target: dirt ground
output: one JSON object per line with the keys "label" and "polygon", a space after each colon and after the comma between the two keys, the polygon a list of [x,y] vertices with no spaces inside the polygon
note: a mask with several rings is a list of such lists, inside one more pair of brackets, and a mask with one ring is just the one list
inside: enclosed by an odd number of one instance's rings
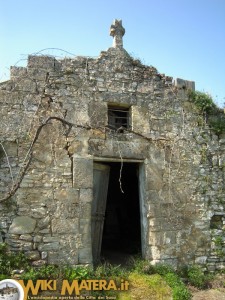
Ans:
{"label": "dirt ground", "polygon": [[194,292],[192,300],[225,300],[225,288],[224,291],[220,290],[218,290],[210,289],[210,290]]}

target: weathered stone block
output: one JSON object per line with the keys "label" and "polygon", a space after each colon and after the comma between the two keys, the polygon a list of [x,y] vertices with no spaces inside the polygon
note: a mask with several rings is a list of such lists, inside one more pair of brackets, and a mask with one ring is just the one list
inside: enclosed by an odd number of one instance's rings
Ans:
{"label": "weathered stone block", "polygon": [[143,142],[139,143],[134,141],[130,142],[125,141],[121,142],[122,141],[117,141],[115,137],[115,140],[106,141],[105,143],[100,145],[98,141],[96,139],[96,144],[93,139],[92,142],[93,142],[92,146],[95,146],[90,150],[95,150],[91,153],[96,156],[113,157],[131,159],[135,157],[137,159],[145,159],[145,158],[148,154],[148,144]]}
{"label": "weathered stone block", "polygon": [[87,247],[89,248],[80,248],[79,251],[78,260],[80,264],[92,264],[92,252],[91,247]]}
{"label": "weathered stone block", "polygon": [[44,218],[46,214],[47,210],[46,208],[41,207],[37,207],[35,208],[31,208],[31,216],[35,218]]}
{"label": "weathered stone block", "polygon": [[186,89],[193,90],[194,92],[195,88],[195,82],[193,81],[184,80],[179,78],[176,78],[174,83],[176,87],[177,87],[181,89]]}
{"label": "weathered stone block", "polygon": [[71,233],[75,234],[79,232],[79,223],[78,218],[72,220],[62,219],[53,219],[52,222],[52,230],[53,234],[71,234]]}
{"label": "weathered stone block", "polygon": [[56,202],[56,209],[55,214],[54,214],[56,218],[66,218],[64,219],[70,218],[74,218],[79,217],[79,191],[78,189],[70,188],[66,188],[68,189],[63,189],[57,190],[55,194]]}
{"label": "weathered stone block", "polygon": [[21,217],[16,217],[13,221],[13,222],[9,229],[9,233],[16,234],[23,234],[30,233],[34,232],[34,231],[36,224],[36,220],[33,219],[33,218],[26,216],[19,216]]}
{"label": "weathered stone block", "polygon": [[50,224],[50,218],[51,217],[47,216],[46,217],[38,221],[38,225],[37,223],[38,228],[42,229],[46,227]]}
{"label": "weathered stone block", "polygon": [[162,171],[159,169],[150,165],[149,166],[146,170],[148,181],[147,179],[146,185],[146,189],[149,190],[153,190],[160,191],[162,188],[164,184],[162,175],[163,175]]}
{"label": "weathered stone block", "polygon": [[25,241],[21,240],[9,240],[7,241],[8,243],[11,247],[16,249],[17,247],[17,250],[26,251],[32,250],[33,248],[33,244],[30,242]]}
{"label": "weathered stone block", "polygon": [[39,235],[35,236],[34,237],[33,239],[34,243],[40,243],[42,240],[42,236],[37,236]]}
{"label": "weathered stone block", "polygon": [[151,248],[152,256],[152,264],[157,263],[158,259],[159,261],[161,257],[161,254],[160,247],[156,246],[152,246]]}
{"label": "weathered stone block", "polygon": [[26,234],[27,235],[21,235],[20,238],[22,240],[28,241],[32,241],[33,239],[34,238],[30,235]]}
{"label": "weathered stone block", "polygon": [[83,234],[89,234],[90,236],[91,230],[91,219],[89,215],[89,218],[85,219],[81,218],[83,219],[80,219],[80,223],[79,225],[80,229],[80,233]]}
{"label": "weathered stone block", "polygon": [[37,251],[27,251],[25,254],[28,259],[31,260],[39,260],[40,258],[40,253]]}
{"label": "weathered stone block", "polygon": [[[79,153],[79,155],[84,156],[86,156],[88,153],[88,143],[86,139],[81,140],[77,140],[77,139],[71,142],[69,147],[68,150],[70,156],[74,155]],[[92,133],[94,132],[92,131],[91,131]]]}
{"label": "weathered stone block", "polygon": [[164,233],[163,236],[163,240],[162,244],[168,245],[172,245],[177,243],[176,238],[176,231],[168,231]]}
{"label": "weathered stone block", "polygon": [[39,261],[34,261],[32,262],[32,266],[36,267],[40,267],[45,265],[48,263],[44,260],[37,260]]}
{"label": "weathered stone block", "polygon": [[88,110],[90,121],[90,126],[94,128],[102,127],[103,128],[106,124],[107,126],[107,103],[95,102],[91,102],[89,105]]}
{"label": "weathered stone block", "polygon": [[149,121],[149,111],[147,107],[132,106],[132,111],[131,109],[132,117],[132,129],[135,133],[136,132],[140,133],[144,135],[149,133],[150,132]]}
{"label": "weathered stone block", "polygon": [[82,203],[80,204],[80,208],[79,210],[82,217],[83,218],[91,218],[91,203]]}
{"label": "weathered stone block", "polygon": [[27,68],[23,67],[21,67],[11,66],[10,69],[10,78],[12,79],[16,79],[16,77],[20,77],[22,78],[27,76]]}
{"label": "weathered stone block", "polygon": [[54,237],[51,236],[47,237],[43,237],[43,242],[46,243],[58,242],[59,241],[59,237]]}
{"label": "weathered stone block", "polygon": [[207,256],[199,256],[201,257],[196,257],[195,262],[196,264],[205,265],[207,261]]}
{"label": "weathered stone block", "polygon": [[59,242],[49,242],[51,243],[42,244],[38,246],[38,250],[41,251],[49,251],[53,250],[53,251],[58,249],[59,251],[60,249],[59,244],[60,246]]}
{"label": "weathered stone block", "polygon": [[54,196],[55,199],[58,200],[73,203],[78,203],[79,201],[79,190],[74,188],[69,188],[70,187],[66,188],[59,188],[55,189]]}
{"label": "weathered stone block", "polygon": [[80,203],[91,203],[92,201],[93,193],[92,189],[80,189]]}
{"label": "weathered stone block", "polygon": [[93,184],[93,161],[89,159],[77,158],[73,158],[73,186],[76,188],[92,188]]}
{"label": "weathered stone block", "polygon": [[49,251],[48,254],[48,262],[49,264],[66,265],[74,266],[78,264],[78,256],[76,251],[67,250],[63,252],[60,252],[56,250],[57,251]]}
{"label": "weathered stone block", "polygon": [[41,259],[46,259],[48,256],[48,252],[44,251],[42,252],[41,253]]}
{"label": "weathered stone block", "polygon": [[[58,67],[59,69],[59,63],[54,57],[50,56],[45,56],[29,55],[28,60],[28,69],[31,68],[39,69],[40,68],[48,70],[54,70]],[[43,81],[45,79],[44,77]]]}

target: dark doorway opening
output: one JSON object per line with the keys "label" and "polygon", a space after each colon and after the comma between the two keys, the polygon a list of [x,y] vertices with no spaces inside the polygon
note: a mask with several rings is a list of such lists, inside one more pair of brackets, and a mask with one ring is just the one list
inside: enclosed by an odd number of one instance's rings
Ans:
{"label": "dark doorway opening", "polygon": [[135,163],[126,163],[114,162],[110,163],[108,161],[106,165],[110,166],[110,173],[108,187],[107,199],[103,232],[101,254],[102,259],[112,263],[125,263],[125,260],[130,256],[141,253],[141,240],[140,217],[139,191],[138,176],[139,164]]}

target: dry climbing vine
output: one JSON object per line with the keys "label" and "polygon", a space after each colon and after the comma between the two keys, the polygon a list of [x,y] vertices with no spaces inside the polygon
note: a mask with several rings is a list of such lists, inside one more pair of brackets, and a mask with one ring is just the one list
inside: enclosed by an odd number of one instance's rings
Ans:
{"label": "dry climbing vine", "polygon": [[[24,164],[22,170],[20,170],[20,174],[18,174],[16,182],[15,183],[13,177],[12,173],[12,169],[5,149],[2,143],[0,143],[3,149],[8,163],[8,167],[10,170],[11,177],[12,179],[13,185],[10,191],[2,198],[0,198],[0,202],[6,201],[8,199],[15,194],[19,187],[31,163],[33,156],[33,149],[37,141],[42,130],[46,125],[50,124],[51,121],[57,121],[67,127],[67,131],[63,134],[67,137],[73,127],[80,128],[87,130],[93,130],[97,129],[103,132],[108,131],[112,131],[106,126],[102,126],[96,127],[94,128],[88,125],[84,125],[74,124],[62,118],[55,116],[51,116],[46,119],[37,129],[35,133],[34,137],[30,145],[28,152],[27,152]],[[120,128],[116,130],[118,131],[119,133],[121,129],[125,130],[129,133],[132,133],[149,141],[153,139],[136,132],[132,130],[121,128]],[[122,191],[121,179],[123,163],[123,158],[121,152],[120,155],[121,160],[120,179],[119,177],[120,185]],[[158,138],[154,140],[158,142],[166,139],[162,137],[163,138]]]}
{"label": "dry climbing vine", "polygon": [[[12,181],[12,186],[9,192],[4,197],[0,199],[0,202],[7,200],[16,193],[33,159],[33,150],[35,145],[39,138],[41,132],[44,127],[54,121],[61,123],[66,128],[64,134],[67,138],[73,128],[80,128],[86,130],[99,130],[105,133],[112,131],[106,126],[95,126],[88,124],[82,124],[82,120],[76,124],[65,120],[67,112],[63,112],[58,110],[56,116],[54,112],[50,112],[51,116],[44,117],[44,111],[51,107],[52,100],[52,96],[47,89],[55,84],[54,79],[51,83],[49,80],[49,73],[47,73],[43,90],[38,90],[37,82],[33,80],[36,87],[35,90],[36,95],[40,98],[36,109],[31,120],[28,132],[30,138],[33,131],[33,137],[31,140],[29,148],[24,159],[23,165],[18,174],[16,180],[14,180],[11,166],[5,149],[2,142],[1,145],[6,158]],[[187,130],[185,127],[185,114],[182,108],[178,113],[182,119],[182,127],[178,135],[170,136],[169,138],[161,137],[155,138],[149,137],[139,132],[127,128],[123,129],[124,133],[131,133],[140,138],[149,142],[153,142],[160,148],[168,147],[170,150],[170,156],[167,164],[168,172],[168,199],[175,209],[176,203],[174,203],[171,190],[173,185],[173,181],[179,172],[181,164],[180,151],[179,149],[181,141],[186,141],[187,146],[191,147],[186,140]],[[89,58],[87,57],[85,61],[84,73],[84,77],[77,88],[77,91],[80,90],[80,95],[82,100],[85,90],[85,83],[87,83],[89,74],[88,63]],[[121,162],[120,175],[119,179],[121,191],[123,191],[121,182],[123,163],[123,156],[118,144],[119,154]],[[174,165],[172,161],[176,154],[177,163],[178,167],[175,174],[171,174],[174,169]],[[178,99],[174,89],[170,88],[174,97],[178,102]],[[30,79],[29,75],[27,74],[20,79],[23,80],[27,78]],[[47,106],[42,103],[42,99],[47,99]],[[95,111],[93,111],[92,115],[95,120],[97,117],[97,113],[94,117]],[[39,126],[35,123],[39,116]],[[15,85],[11,90],[17,89]],[[69,69],[64,72],[72,72]],[[121,128],[117,129],[119,133]],[[116,140],[116,135],[114,135],[114,139]],[[26,114],[24,114],[24,118],[26,118]],[[168,218],[171,216],[168,213]],[[19,84],[20,80],[16,83]],[[57,81],[57,76],[55,78]]]}

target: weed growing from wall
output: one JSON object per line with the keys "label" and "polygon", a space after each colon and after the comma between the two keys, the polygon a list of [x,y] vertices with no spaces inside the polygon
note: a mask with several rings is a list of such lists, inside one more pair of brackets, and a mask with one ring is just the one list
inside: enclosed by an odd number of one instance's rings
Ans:
{"label": "weed growing from wall", "polygon": [[194,104],[203,112],[209,113],[217,109],[217,107],[210,95],[207,94],[202,92],[196,91],[190,91],[189,93],[189,97]]}
{"label": "weed growing from wall", "polygon": [[211,96],[205,93],[197,91],[190,91],[189,93],[189,97],[190,101],[194,103],[199,110],[205,117],[205,119],[209,126],[211,130],[212,130],[218,135],[225,133],[225,115],[223,110],[217,107],[213,100]]}
{"label": "weed growing from wall", "polygon": [[212,240],[215,246],[214,246],[215,248],[214,249],[216,256],[220,257],[222,260],[225,256],[225,253],[223,249],[224,249],[224,239],[223,235],[224,237],[223,231],[221,235],[215,235]]}

